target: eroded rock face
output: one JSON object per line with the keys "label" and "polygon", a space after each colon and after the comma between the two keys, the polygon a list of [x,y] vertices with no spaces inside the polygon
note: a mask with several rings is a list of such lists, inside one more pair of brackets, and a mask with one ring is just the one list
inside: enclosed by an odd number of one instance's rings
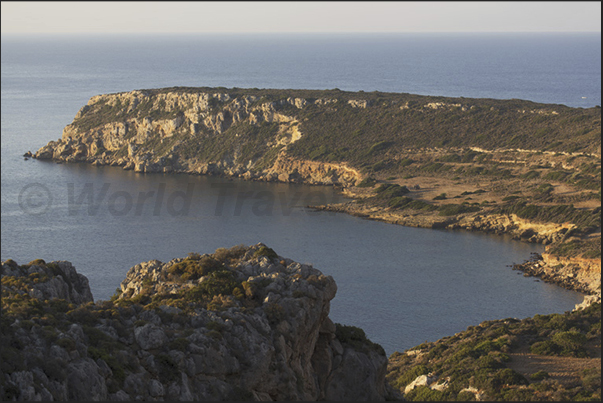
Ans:
{"label": "eroded rock face", "polygon": [[584,306],[588,306],[590,303],[600,301],[601,295],[601,259],[571,258],[566,258],[552,255],[548,253],[543,253],[542,255],[538,255],[534,258],[521,264],[514,265],[514,269],[522,271],[524,275],[537,277],[545,281],[553,283],[565,288],[596,296],[598,300],[587,299]]}
{"label": "eroded rock face", "polygon": [[[131,268],[121,286],[122,292],[110,301],[79,305],[89,300],[80,275],[66,262],[54,262],[25,269],[14,262],[3,262],[3,302],[11,303],[21,293],[29,302],[40,297],[52,300],[68,298],[73,304],[59,311],[48,308],[44,315],[51,320],[25,318],[28,309],[8,310],[6,318],[11,324],[2,328],[3,339],[11,346],[7,356],[21,359],[3,366],[1,393],[9,400],[244,400],[385,400],[392,393],[385,381],[387,359],[382,348],[368,341],[361,329],[335,324],[328,318],[330,303],[337,291],[335,280],[312,267],[278,256],[263,244],[222,251],[211,255],[194,255],[164,263],[156,260],[142,263]],[[80,280],[69,289],[49,285],[62,280],[47,267],[55,265],[73,269],[69,278]],[[49,277],[34,284],[28,272],[44,272]]]}
{"label": "eroded rock face", "polygon": [[30,264],[20,266],[11,261],[7,263],[3,261],[2,270],[2,276],[28,279],[30,287],[26,290],[21,290],[22,294],[26,292],[32,297],[40,300],[57,299],[62,299],[68,302],[76,304],[81,304],[94,301],[90,289],[88,280],[84,275],[77,273],[71,262],[61,261],[52,262],[47,265],[44,261],[39,259],[29,263]]}
{"label": "eroded rock face", "polygon": [[[221,93],[206,93],[134,91],[94,96],[76,115],[73,122],[64,128],[61,140],[50,142],[33,154],[34,158],[73,162],[88,162],[97,165],[111,165],[146,173],[173,172],[196,174],[220,174],[248,179],[319,184],[352,184],[362,179],[359,172],[346,166],[293,159],[287,156],[287,147],[303,137],[297,118],[287,112],[286,106],[301,109],[314,105],[322,108],[338,100],[288,98],[270,102],[251,95],[235,97]],[[219,158],[203,152],[204,146],[214,144],[217,137],[223,154]],[[271,132],[258,143],[256,131],[244,133],[250,126]],[[250,142],[255,144],[253,153],[240,151]],[[190,147],[199,148],[199,152],[191,152]]]}

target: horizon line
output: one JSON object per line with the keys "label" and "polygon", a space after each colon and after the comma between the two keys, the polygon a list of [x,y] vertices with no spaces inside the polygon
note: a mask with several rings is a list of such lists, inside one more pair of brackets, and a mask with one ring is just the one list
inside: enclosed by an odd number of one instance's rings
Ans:
{"label": "horizon line", "polygon": [[101,32],[97,31],[85,32],[81,31],[75,32],[48,32],[44,31],[36,32],[0,32],[1,35],[240,35],[238,34],[251,35],[255,34],[262,35],[291,35],[339,35],[362,34],[374,35],[383,34],[601,34],[601,30],[597,31],[246,31],[230,32],[224,31],[212,32],[208,31],[188,32],[172,32],[174,31],[158,32],[149,31],[141,32],[131,32],[127,31],[121,32]]}

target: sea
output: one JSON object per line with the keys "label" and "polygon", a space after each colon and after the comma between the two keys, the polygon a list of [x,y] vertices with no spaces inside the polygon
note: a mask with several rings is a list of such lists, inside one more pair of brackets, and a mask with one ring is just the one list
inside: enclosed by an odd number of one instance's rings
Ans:
{"label": "sea", "polygon": [[545,250],[542,245],[517,242],[505,236],[404,227],[331,212],[316,212],[304,206],[345,200],[333,187],[256,182],[205,176],[136,173],[116,168],[23,159],[23,155],[59,138],[80,108],[94,95],[142,89],[178,86],[299,89],[340,89],[346,91],[374,91],[471,98],[520,99],[587,109],[601,104],[601,33],[541,34],[315,34],[91,35],[71,36],[1,35],[1,257],[23,264],[35,259],[72,261],[78,271],[88,277],[95,300],[108,300],[134,264],[154,259],[165,262],[192,252],[213,253],[217,248],[264,243],[280,255],[313,266],[335,279],[338,289],[329,309],[333,322],[361,327],[371,340],[382,345],[388,354],[460,332],[485,320],[528,317],[537,314],[564,313],[581,301],[585,295],[526,277],[509,267]]}

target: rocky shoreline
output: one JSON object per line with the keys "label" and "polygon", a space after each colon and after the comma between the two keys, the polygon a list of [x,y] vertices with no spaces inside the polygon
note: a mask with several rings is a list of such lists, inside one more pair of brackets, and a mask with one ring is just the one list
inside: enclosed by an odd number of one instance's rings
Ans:
{"label": "rocky shoreline", "polygon": [[[519,241],[548,245],[564,241],[576,226],[571,224],[537,223],[521,219],[515,215],[486,215],[477,213],[463,214],[452,217],[442,217],[432,213],[419,212],[409,213],[399,213],[386,208],[361,204],[355,200],[345,203],[307,206],[317,211],[326,211],[342,213],[362,218],[411,227],[435,229],[462,230],[502,235],[506,234]],[[215,175],[229,177],[237,177],[247,180],[298,183],[313,185],[330,185],[340,187],[348,197],[357,197],[350,189],[363,177],[357,171],[346,166],[295,160],[282,152],[271,169],[261,173],[254,173],[239,166],[230,166],[226,164],[202,164],[193,168],[160,170],[156,167],[145,165],[137,165],[124,160],[78,159],[70,155],[66,156],[60,150],[66,145],[59,142],[58,146],[49,144],[34,154],[32,158],[69,162],[91,162],[95,165],[119,166],[125,169],[133,169],[138,172],[153,173],[161,172],[200,175]],[[564,288],[592,295],[601,295],[600,278],[600,261],[594,260],[590,263],[587,276],[580,275],[581,261],[570,258],[550,264],[546,263],[537,265],[527,262],[521,265],[516,265],[516,269]],[[49,155],[49,148],[55,150]]]}
{"label": "rocky shoreline", "polygon": [[[450,217],[442,217],[435,214],[417,213],[413,214],[396,212],[391,210],[357,203],[351,202],[320,206],[311,206],[314,210],[338,212],[352,215],[357,217],[411,227],[435,229],[461,230],[501,235],[506,234],[519,241],[538,243],[548,245],[566,240],[573,227],[571,224],[550,224],[535,223],[521,219],[514,215],[508,216],[482,215],[473,213]],[[537,277],[549,283],[557,285],[563,288],[595,296],[601,297],[601,261],[597,259],[569,258],[560,258],[548,253],[544,253],[536,259],[532,258],[521,264],[512,264],[513,269],[522,271],[527,276]]]}
{"label": "rocky shoreline", "polygon": [[542,254],[535,254],[528,260],[520,264],[512,264],[513,270],[517,270],[523,272],[525,276],[536,277],[548,283],[554,284],[563,288],[580,292],[592,297],[584,299],[589,303],[596,302],[600,303],[601,299],[601,271],[600,260],[594,259],[570,259],[564,260],[546,253]]}

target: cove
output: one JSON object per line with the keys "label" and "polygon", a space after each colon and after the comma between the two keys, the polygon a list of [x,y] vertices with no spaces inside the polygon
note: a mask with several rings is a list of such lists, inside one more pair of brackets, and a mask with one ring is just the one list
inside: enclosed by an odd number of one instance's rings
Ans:
{"label": "cove", "polygon": [[[331,317],[335,322],[361,327],[371,340],[382,345],[388,354],[456,333],[483,321],[513,317],[521,319],[536,314],[563,313],[581,301],[584,295],[522,276],[508,266],[528,259],[532,252],[543,252],[543,246],[518,242],[502,236],[403,227],[332,212],[316,212],[303,206],[310,204],[343,202],[345,198],[332,187],[246,181],[218,177],[177,174],[142,174],[113,167],[97,167],[84,164],[61,164],[39,161],[28,161],[40,180],[37,194],[27,199],[20,196],[21,206],[7,206],[2,222],[9,228],[23,228],[12,236],[3,237],[2,256],[23,263],[37,258],[71,261],[80,273],[88,277],[95,300],[109,299],[131,266],[154,258],[165,262],[192,252],[213,253],[217,248],[262,242],[284,257],[310,264],[335,279],[339,290],[331,305]],[[28,215],[23,213],[23,207],[32,209]]]}

